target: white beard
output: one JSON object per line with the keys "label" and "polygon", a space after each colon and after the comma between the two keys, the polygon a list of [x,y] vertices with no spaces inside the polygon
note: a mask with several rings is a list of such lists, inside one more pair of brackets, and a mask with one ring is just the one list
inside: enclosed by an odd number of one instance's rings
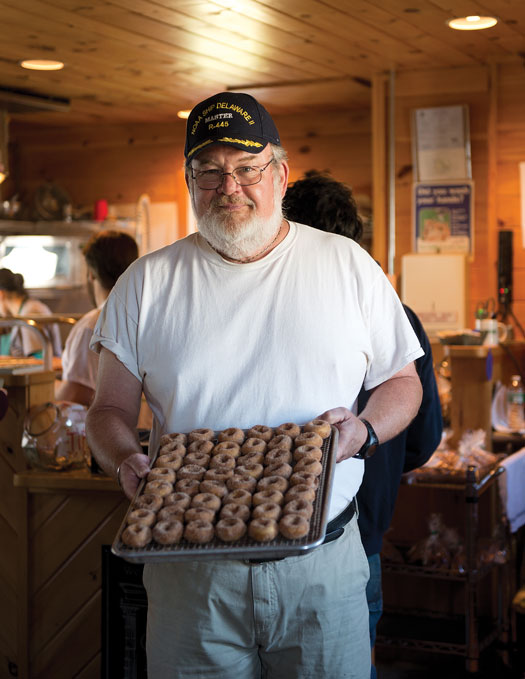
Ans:
{"label": "white beard", "polygon": [[274,208],[270,218],[261,218],[255,213],[251,215],[242,223],[238,222],[228,213],[224,214],[216,205],[231,203],[241,203],[253,207],[254,202],[246,198],[234,199],[223,196],[219,196],[211,203],[206,212],[197,222],[199,231],[202,235],[215,250],[233,260],[240,260],[252,257],[263,251],[273,240],[278,232],[283,218],[282,211],[282,200],[274,184]]}

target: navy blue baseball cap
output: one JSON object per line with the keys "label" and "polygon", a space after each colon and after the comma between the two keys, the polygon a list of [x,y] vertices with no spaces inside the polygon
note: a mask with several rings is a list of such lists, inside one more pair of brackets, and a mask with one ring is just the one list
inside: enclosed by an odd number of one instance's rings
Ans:
{"label": "navy blue baseball cap", "polygon": [[221,92],[210,97],[195,106],[188,117],[184,157],[189,161],[204,149],[214,144],[224,144],[256,154],[262,152],[269,142],[281,146],[279,134],[271,117],[265,108],[252,96],[244,93],[226,92]]}

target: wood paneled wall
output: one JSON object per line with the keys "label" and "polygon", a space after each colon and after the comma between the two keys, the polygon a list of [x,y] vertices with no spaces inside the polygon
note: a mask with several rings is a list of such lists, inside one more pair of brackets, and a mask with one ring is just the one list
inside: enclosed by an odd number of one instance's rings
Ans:
{"label": "wood paneled wall", "polygon": [[[410,118],[412,109],[430,106],[465,104],[469,106],[473,173],[475,186],[474,254],[470,265],[470,317],[473,323],[475,303],[497,295],[497,247],[498,229],[512,229],[514,233],[514,312],[520,323],[525,322],[525,255],[521,239],[519,177],[518,163],[525,155],[525,69],[517,63],[489,67],[484,66],[396,73],[395,92],[396,249],[394,273],[399,274],[402,255],[412,250],[413,236],[411,195],[413,178]],[[54,181],[66,189],[76,205],[91,206],[96,199],[105,198],[111,203],[133,203],[145,191],[153,201],[177,201],[179,213],[179,237],[186,233],[188,206],[182,170],[182,151],[185,123],[177,120],[172,124],[130,125],[46,130],[24,124],[12,124],[11,136],[14,147],[14,183],[27,196],[45,180]],[[296,116],[275,116],[284,144],[289,151],[292,182],[308,169],[330,170],[335,177],[349,184],[362,203],[368,203],[372,193],[372,138],[370,109],[349,109],[345,111],[312,112]]]}

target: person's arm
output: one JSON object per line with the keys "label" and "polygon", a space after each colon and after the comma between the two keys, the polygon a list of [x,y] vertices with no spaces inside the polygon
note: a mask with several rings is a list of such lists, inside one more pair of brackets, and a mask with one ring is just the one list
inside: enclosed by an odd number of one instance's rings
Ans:
{"label": "person's arm", "polygon": [[351,457],[357,453],[364,443],[367,437],[367,429],[360,417],[368,420],[374,429],[380,443],[388,441],[406,428],[417,414],[421,402],[422,394],[421,383],[416,371],[414,363],[410,363],[392,377],[381,384],[374,389],[364,409],[358,417],[345,407],[334,408],[318,416],[336,426],[339,431],[339,439],[337,457],[338,462]]}
{"label": "person's arm", "polygon": [[86,430],[88,445],[98,463],[107,474],[116,478],[119,469],[118,480],[126,496],[131,499],[135,493],[141,479],[145,477],[149,471],[149,459],[142,451],[137,435],[136,426],[140,409],[142,386],[139,380],[107,349],[103,348],[100,354],[98,378],[95,397],[86,417]]}
{"label": "person's arm", "polygon": [[56,384],[55,395],[55,399],[61,401],[69,401],[89,406],[92,402],[95,390],[78,382],[66,380],[55,384]]}

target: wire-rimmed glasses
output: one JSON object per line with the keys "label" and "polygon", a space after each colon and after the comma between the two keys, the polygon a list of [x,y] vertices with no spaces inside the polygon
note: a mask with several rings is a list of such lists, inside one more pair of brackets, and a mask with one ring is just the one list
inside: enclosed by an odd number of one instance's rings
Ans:
{"label": "wire-rimmed glasses", "polygon": [[191,167],[192,178],[200,189],[207,190],[214,190],[218,188],[222,185],[225,176],[230,175],[239,186],[248,186],[260,183],[264,170],[276,159],[272,158],[263,167],[249,166],[242,166],[235,169],[231,172],[224,172],[223,170],[216,168],[195,171]]}

